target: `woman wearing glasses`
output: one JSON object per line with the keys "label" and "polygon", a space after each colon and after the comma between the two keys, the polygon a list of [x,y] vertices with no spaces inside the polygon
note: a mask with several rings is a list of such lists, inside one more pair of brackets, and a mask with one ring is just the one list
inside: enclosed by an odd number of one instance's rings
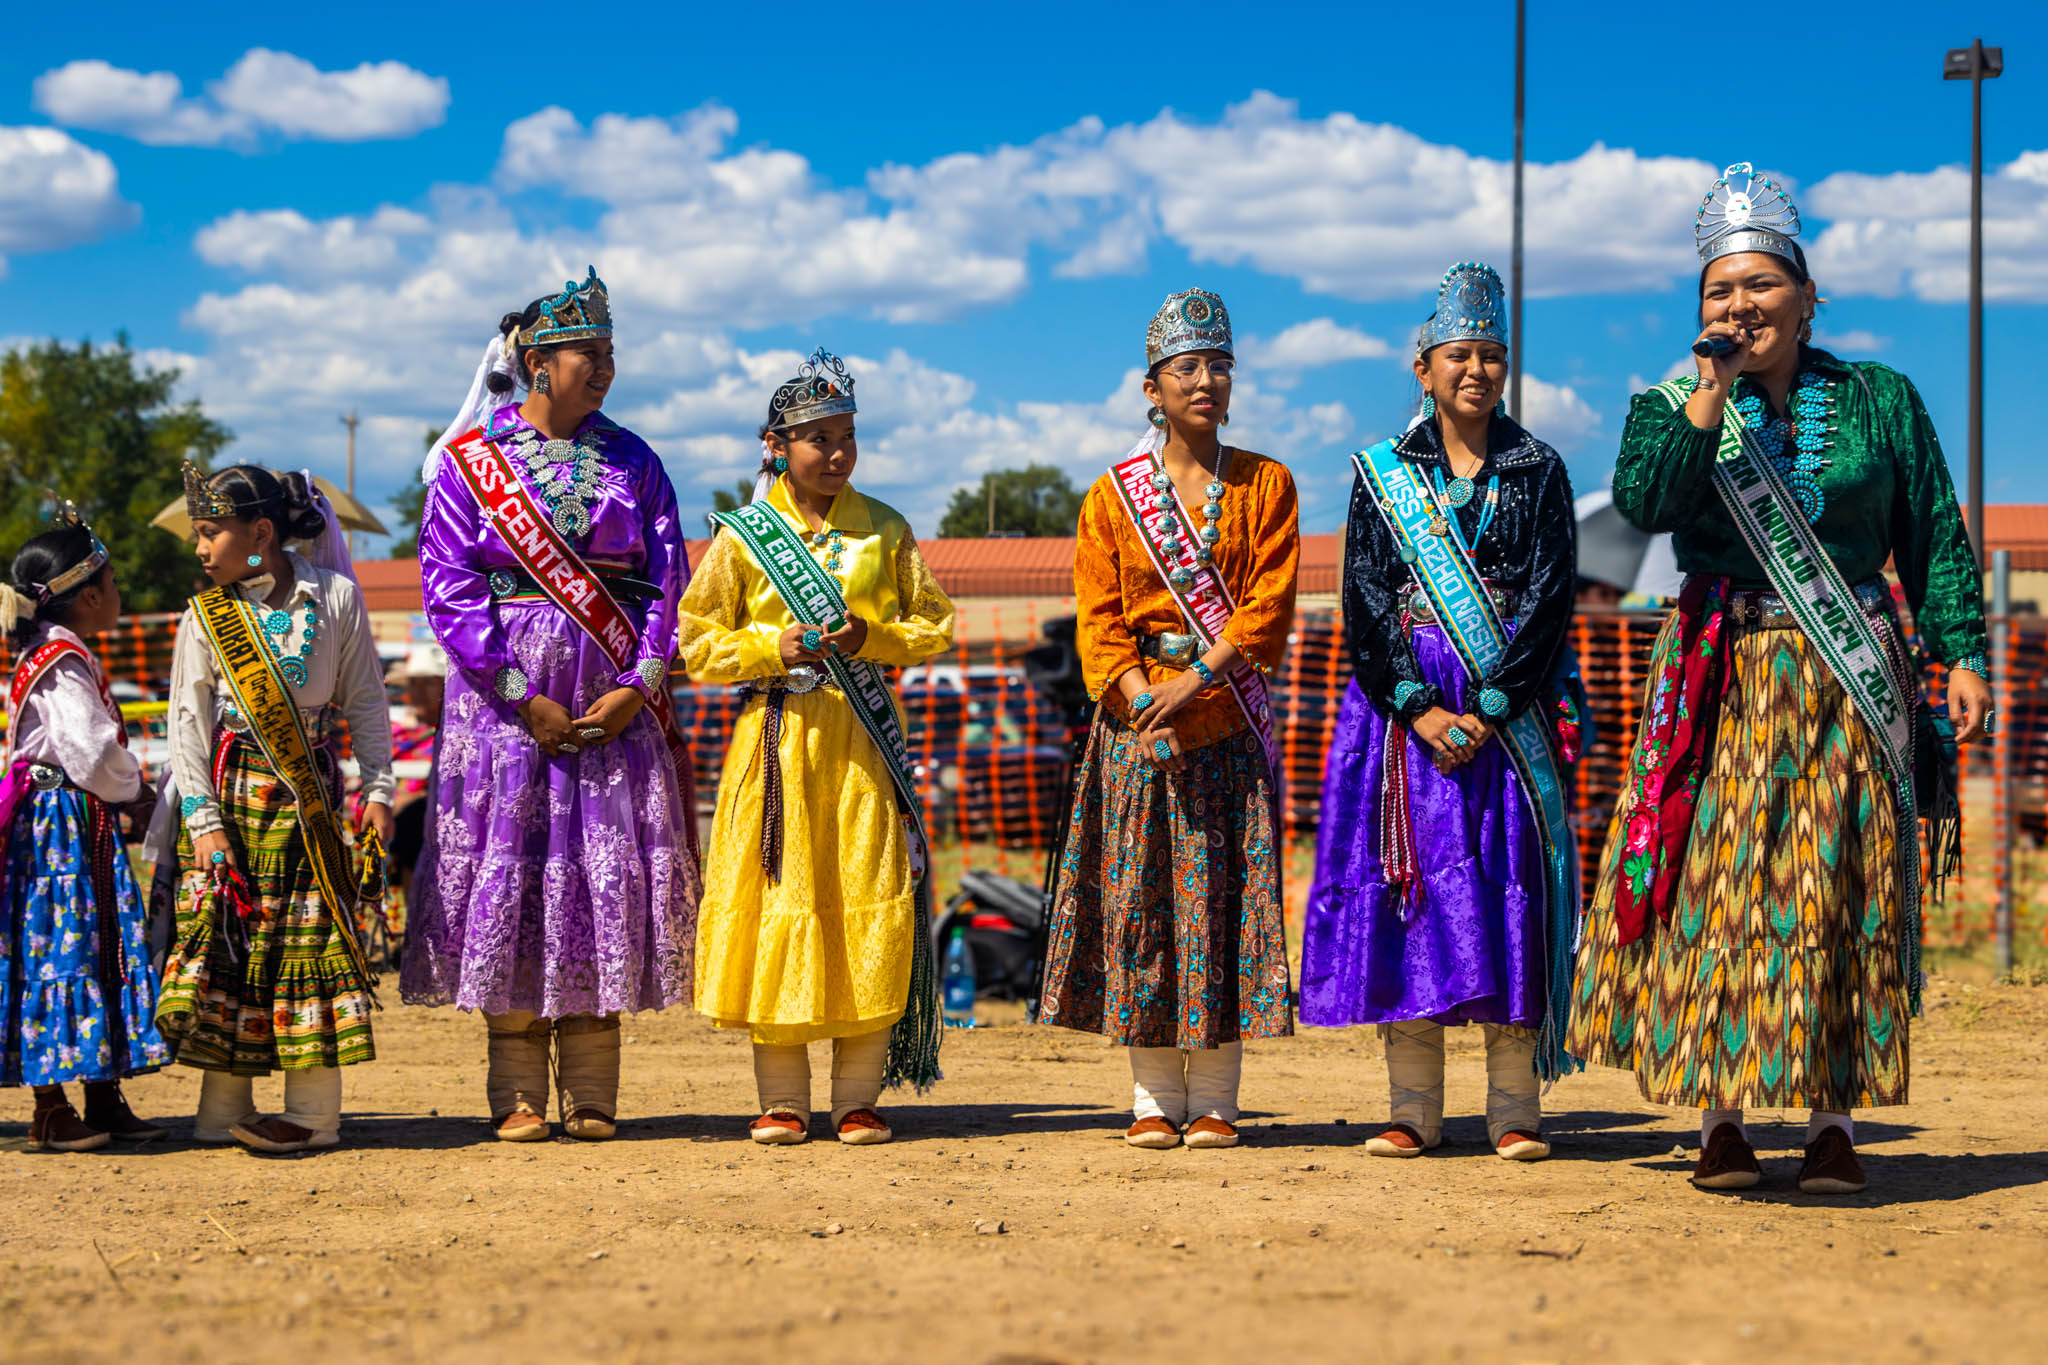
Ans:
{"label": "woman wearing glasses", "polygon": [[[1552,898],[1566,917],[1577,901],[1550,895],[1546,836],[1530,786],[1545,779],[1526,764],[1555,766],[1563,754],[1540,752],[1574,731],[1551,683],[1572,616],[1576,532],[1568,478],[1560,458],[1499,408],[1507,373],[1506,308],[1498,275],[1487,265],[1460,264],[1447,273],[1418,340],[1414,370],[1425,392],[1421,416],[1401,437],[1359,454],[1344,564],[1344,615],[1354,670],[1327,758],[1316,872],[1305,919],[1301,1014],[1312,1025],[1378,1024],[1387,1047],[1391,1124],[1366,1144],[1372,1155],[1415,1158],[1442,1141],[1445,1024],[1481,1024],[1487,1051],[1489,1141],[1504,1159],[1544,1158],[1534,1051],[1546,1013],[1545,917]],[[1553,974],[1568,987],[1568,955]],[[1497,628],[1497,649],[1478,638]]]}
{"label": "woman wearing glasses", "polygon": [[1070,813],[1070,830],[1058,871],[1042,1012],[1045,1022],[1104,1035],[1131,1049],[1135,1113],[1126,1141],[1143,1148],[1235,1146],[1242,1041],[1292,1033],[1282,911],[1273,735],[1263,680],[1280,661],[1292,622],[1299,547],[1294,483],[1279,462],[1221,443],[1235,377],[1229,316],[1214,293],[1193,289],[1168,298],[1148,328],[1146,392],[1153,429],[1087,493],[1076,538],[1077,643],[1091,694],[1100,700]]}

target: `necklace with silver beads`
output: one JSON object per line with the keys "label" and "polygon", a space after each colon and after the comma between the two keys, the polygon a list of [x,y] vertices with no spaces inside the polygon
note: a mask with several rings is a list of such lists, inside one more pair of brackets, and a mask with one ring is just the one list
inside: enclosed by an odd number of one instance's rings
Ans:
{"label": "necklace with silver beads", "polygon": [[[1212,563],[1215,549],[1221,537],[1220,522],[1225,484],[1223,480],[1229,457],[1227,448],[1219,457],[1217,470],[1204,487],[1203,522],[1196,534],[1193,557],[1196,566],[1207,567]],[[1173,480],[1156,453],[1151,481],[1155,491],[1154,510],[1170,514],[1178,503]],[[1157,544],[1159,551],[1170,562],[1178,558],[1183,548],[1178,519],[1164,522]],[[1193,583],[1193,572],[1184,566],[1178,566],[1167,575],[1174,586],[1185,589]]]}
{"label": "necklace with silver beads", "polygon": [[553,528],[567,539],[587,535],[592,523],[590,508],[603,495],[602,474],[606,462],[600,452],[576,440],[544,439],[530,427],[511,435],[512,452],[525,466],[537,494],[547,508]]}

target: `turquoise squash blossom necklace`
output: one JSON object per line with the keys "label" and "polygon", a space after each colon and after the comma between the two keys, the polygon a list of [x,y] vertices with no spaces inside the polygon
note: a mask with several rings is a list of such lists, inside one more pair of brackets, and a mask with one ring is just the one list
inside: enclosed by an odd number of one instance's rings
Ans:
{"label": "turquoise squash blossom necklace", "polygon": [[1832,423],[1837,411],[1831,382],[1810,369],[1798,375],[1789,398],[1790,421],[1768,413],[1761,393],[1752,385],[1732,401],[1758,445],[1783,478],[1809,523],[1817,523],[1825,509],[1825,497],[1817,480],[1831,462],[1826,453],[1838,428]]}
{"label": "turquoise squash blossom necklace", "polygon": [[281,609],[271,610],[260,614],[264,641],[280,670],[294,688],[303,688],[307,683],[310,658],[317,634],[317,613],[315,603],[309,599],[305,604],[303,640],[295,654],[285,654],[283,645],[291,630],[293,622],[289,610]]}

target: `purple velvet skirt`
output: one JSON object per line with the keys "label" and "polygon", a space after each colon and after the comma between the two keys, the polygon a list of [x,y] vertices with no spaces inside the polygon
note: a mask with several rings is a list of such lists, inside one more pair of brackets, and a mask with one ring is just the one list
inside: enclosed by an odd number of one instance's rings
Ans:
{"label": "purple velvet skirt", "polygon": [[[1474,761],[1447,777],[1434,767],[1429,747],[1379,713],[1354,681],[1347,689],[1326,761],[1315,872],[1307,906],[1299,1001],[1302,1022],[1328,1026],[1434,1019],[1445,1023],[1540,1024],[1544,1007],[1542,856],[1537,832],[1520,782],[1497,737]],[[1380,853],[1384,758],[1389,742],[1408,745],[1406,771],[1420,895],[1406,901],[1387,885]],[[1424,677],[1443,690],[1447,709],[1475,713],[1462,666],[1441,629],[1416,627],[1412,642]]]}
{"label": "purple velvet skirt", "polygon": [[[414,881],[401,983],[404,1001],[497,1013],[526,1009],[546,1018],[642,1011],[689,1002],[701,873],[684,824],[685,799],[656,720],[644,708],[615,739],[554,760],[542,754],[515,713],[482,681],[456,669],[450,674],[428,798],[433,804]],[[551,602],[503,602],[496,606],[513,653],[539,691],[578,715],[616,685],[616,671],[601,650]]]}

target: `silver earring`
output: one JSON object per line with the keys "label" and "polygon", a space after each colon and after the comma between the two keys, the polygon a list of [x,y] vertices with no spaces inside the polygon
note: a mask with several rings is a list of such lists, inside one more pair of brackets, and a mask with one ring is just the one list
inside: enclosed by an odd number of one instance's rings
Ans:
{"label": "silver earring", "polygon": [[1154,427],[1162,430],[1166,428],[1167,421],[1162,412],[1156,405],[1149,409],[1148,419]]}
{"label": "silver earring", "polygon": [[532,388],[535,393],[544,396],[551,393],[551,385],[548,371],[543,368],[536,372]]}

